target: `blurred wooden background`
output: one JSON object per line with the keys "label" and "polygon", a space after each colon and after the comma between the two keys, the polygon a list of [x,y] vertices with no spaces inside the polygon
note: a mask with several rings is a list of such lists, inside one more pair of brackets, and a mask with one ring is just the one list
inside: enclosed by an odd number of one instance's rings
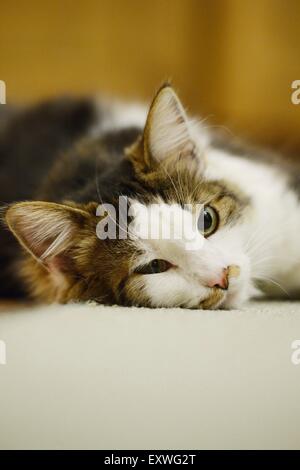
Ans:
{"label": "blurred wooden background", "polygon": [[0,79],[7,83],[7,101],[28,101],[62,93],[91,93],[102,91],[126,97],[149,99],[161,82],[170,77],[188,108],[213,122],[230,127],[233,132],[276,147],[287,139],[291,142],[300,142],[300,105],[296,106],[291,103],[291,82],[300,78],[300,0],[75,0],[29,0],[25,1],[1,0],[0,52]]}

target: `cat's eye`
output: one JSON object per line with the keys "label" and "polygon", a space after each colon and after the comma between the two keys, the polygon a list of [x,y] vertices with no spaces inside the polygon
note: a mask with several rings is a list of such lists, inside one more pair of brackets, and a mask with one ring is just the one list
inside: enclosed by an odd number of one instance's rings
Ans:
{"label": "cat's eye", "polygon": [[166,271],[172,267],[172,264],[165,260],[161,259],[155,259],[150,262],[137,268],[134,272],[141,274],[152,274],[161,273]]}
{"label": "cat's eye", "polygon": [[207,237],[211,235],[215,232],[218,227],[219,222],[219,218],[218,214],[215,209],[210,206],[205,206],[203,211],[200,216],[198,220],[198,229],[202,232],[205,237]]}

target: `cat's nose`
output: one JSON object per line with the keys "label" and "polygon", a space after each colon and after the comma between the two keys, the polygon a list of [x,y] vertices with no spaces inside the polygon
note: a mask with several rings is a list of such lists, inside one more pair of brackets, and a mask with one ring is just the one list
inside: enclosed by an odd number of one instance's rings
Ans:
{"label": "cat's nose", "polygon": [[225,267],[219,276],[217,276],[210,281],[208,283],[208,287],[217,287],[227,291],[229,282],[228,280],[229,268],[227,267],[226,269]]}

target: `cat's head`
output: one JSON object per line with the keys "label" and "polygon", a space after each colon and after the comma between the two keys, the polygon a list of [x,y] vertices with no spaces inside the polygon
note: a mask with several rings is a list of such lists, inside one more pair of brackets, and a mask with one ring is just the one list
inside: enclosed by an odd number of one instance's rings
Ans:
{"label": "cat's head", "polygon": [[[223,180],[214,180],[207,172],[208,158],[207,151],[197,129],[187,116],[175,92],[169,85],[164,85],[159,91],[152,102],[144,129],[139,138],[123,151],[123,158],[129,161],[131,179],[128,183],[128,198],[124,206],[129,213],[128,218],[121,223],[120,201],[114,193],[112,212],[96,200],[83,204],[65,201],[61,204],[50,202],[23,202],[12,205],[6,210],[6,223],[27,254],[20,267],[21,275],[35,297],[50,301],[91,300],[111,304],[169,307],[177,306],[205,309],[236,306],[249,295],[250,284],[250,264],[243,247],[244,216],[249,201],[242,191]],[[122,191],[118,196],[126,197],[126,175],[122,175]]]}

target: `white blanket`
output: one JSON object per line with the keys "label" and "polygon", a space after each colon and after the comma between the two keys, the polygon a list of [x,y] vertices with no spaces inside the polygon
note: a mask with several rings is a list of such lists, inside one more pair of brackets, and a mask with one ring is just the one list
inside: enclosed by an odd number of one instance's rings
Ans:
{"label": "white blanket", "polygon": [[0,447],[4,449],[91,449],[157,449],[300,448],[300,365],[293,364],[292,360],[300,356],[292,347],[292,342],[300,338],[300,303],[286,302],[257,302],[240,311],[194,311],[179,309],[146,309],[76,305],[44,307],[0,313],[0,339],[3,353],[6,349],[6,365],[0,365]]}

